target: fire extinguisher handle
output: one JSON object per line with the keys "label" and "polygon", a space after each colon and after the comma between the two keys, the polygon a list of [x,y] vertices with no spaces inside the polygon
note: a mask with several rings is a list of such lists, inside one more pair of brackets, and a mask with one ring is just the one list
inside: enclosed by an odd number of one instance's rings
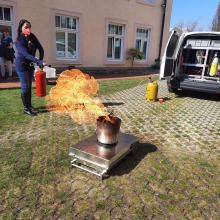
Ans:
{"label": "fire extinguisher handle", "polygon": [[46,66],[47,66],[46,62],[43,62],[42,65],[39,65],[39,68],[42,69]]}
{"label": "fire extinguisher handle", "polygon": [[45,65],[39,65],[39,68],[42,70],[44,66]]}

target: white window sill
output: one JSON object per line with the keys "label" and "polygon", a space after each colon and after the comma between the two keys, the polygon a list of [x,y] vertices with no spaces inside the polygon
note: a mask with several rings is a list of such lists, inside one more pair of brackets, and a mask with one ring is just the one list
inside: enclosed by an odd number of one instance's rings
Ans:
{"label": "white window sill", "polygon": [[55,61],[57,64],[81,64],[81,60],[80,59],[76,59],[62,58],[56,58]]}
{"label": "white window sill", "polygon": [[153,7],[156,5],[154,0],[154,3],[148,2],[144,0],[136,0],[136,2],[141,4],[146,5]]}
{"label": "white window sill", "polygon": [[123,60],[119,60],[107,59],[105,62],[106,65],[110,65],[113,64],[111,65],[118,64],[125,64],[125,61]]}
{"label": "white window sill", "polygon": [[67,60],[65,61],[76,61],[80,59],[67,58],[62,58],[58,57],[60,58],[56,57],[56,60],[60,61],[59,60],[63,61]]}
{"label": "white window sill", "polygon": [[133,61],[136,61],[134,62],[141,63],[147,63],[148,61],[143,59],[141,60],[137,60],[139,59]]}
{"label": "white window sill", "polygon": [[148,65],[149,64],[148,60],[136,60],[135,59],[134,64],[141,65]]}

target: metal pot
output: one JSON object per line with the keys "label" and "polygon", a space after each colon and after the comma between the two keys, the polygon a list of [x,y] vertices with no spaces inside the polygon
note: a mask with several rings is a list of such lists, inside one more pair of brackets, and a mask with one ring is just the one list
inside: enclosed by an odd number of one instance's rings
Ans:
{"label": "metal pot", "polygon": [[121,121],[121,119],[117,117],[109,116],[110,120],[111,121],[107,121],[106,118],[106,116],[100,116],[97,120],[97,127],[96,131],[97,137],[98,142],[99,142],[106,145],[113,145],[117,143],[118,141],[118,137],[120,129]]}

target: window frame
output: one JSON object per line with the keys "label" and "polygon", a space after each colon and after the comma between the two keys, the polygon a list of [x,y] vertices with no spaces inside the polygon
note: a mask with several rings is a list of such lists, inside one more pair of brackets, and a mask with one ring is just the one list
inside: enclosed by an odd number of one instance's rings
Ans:
{"label": "window frame", "polygon": [[[11,36],[13,40],[13,44],[14,43],[16,35],[16,30],[17,26],[16,26],[15,22],[14,22],[17,16],[16,17],[17,4],[16,2],[8,0],[6,1],[7,0],[2,0],[0,4],[0,7],[5,8],[9,8],[10,10],[10,16],[11,20],[10,21],[6,20],[0,20],[0,25],[5,26],[9,26],[11,30]],[[15,50],[16,52],[16,47],[14,46],[13,46]]]}
{"label": "window frame", "polygon": [[[55,57],[57,61],[78,61],[80,57],[80,51],[79,53],[80,47],[79,43],[80,33],[80,18],[77,16],[69,15],[61,13],[56,13],[54,14],[54,18],[55,36]],[[67,17],[76,19],[76,29],[62,28],[60,24],[60,27],[56,27],[56,21],[55,23],[56,17],[56,16],[60,16],[60,19],[63,15],[63,17]],[[58,57],[57,54],[57,50],[56,43],[57,39],[56,38],[56,34],[57,32],[64,33],[65,39],[65,56],[63,57]],[[76,34],[76,58],[72,57],[68,57],[67,55],[68,51],[68,33],[72,33]]]}
{"label": "window frame", "polygon": [[[113,38],[114,43],[114,47],[112,47],[112,58],[108,57],[108,53],[107,56],[107,60],[112,61],[122,61],[123,59],[123,50],[124,34],[125,30],[124,32],[124,25],[121,25],[113,23],[109,23],[108,25],[107,36],[107,52],[108,50],[108,40],[109,38]],[[109,33],[109,25],[117,26],[118,27],[122,27],[122,33],[121,35],[113,33]],[[115,58],[115,49],[116,49],[115,45],[116,39],[120,39],[121,41],[120,56],[119,60],[118,58]]]}
{"label": "window frame", "polygon": [[[147,43],[145,58],[141,60],[136,60],[139,62],[147,62],[148,60],[148,55],[149,41],[150,29],[148,28],[143,28],[137,27],[136,30],[135,46],[136,49],[136,41],[139,40],[143,41],[143,43],[141,41],[141,45],[144,44],[145,40],[146,40]],[[148,34],[146,38],[140,37],[137,36],[137,33],[138,29],[142,29],[147,31]]]}
{"label": "window frame", "polygon": [[[105,18],[105,39],[104,56],[104,65],[110,65],[125,64],[125,48],[126,42],[127,30],[126,26],[127,27],[128,22],[124,20],[115,19],[109,18]],[[108,37],[114,36],[114,34],[110,34],[108,33],[108,29],[110,24],[118,26],[122,26],[122,34],[120,38],[120,35],[115,35],[117,39],[119,37],[121,40],[121,48],[120,55],[121,55],[120,59],[115,59],[109,58],[107,57],[108,47]]]}
{"label": "window frame", "polygon": [[[2,5],[0,4],[1,9],[2,7],[2,11],[3,19],[2,20],[0,19],[1,22],[12,22],[13,21],[12,8],[12,7],[4,5]],[[10,20],[5,20],[5,17],[4,8],[8,8],[10,11]]]}
{"label": "window frame", "polygon": [[144,29],[148,31],[147,44],[146,55],[145,59],[140,60],[136,59],[135,60],[134,62],[137,64],[145,64],[143,65],[149,64],[150,53],[151,49],[151,37],[153,30],[153,26],[149,25],[137,24],[136,22],[134,29],[134,48],[136,48],[137,31],[139,29]]}

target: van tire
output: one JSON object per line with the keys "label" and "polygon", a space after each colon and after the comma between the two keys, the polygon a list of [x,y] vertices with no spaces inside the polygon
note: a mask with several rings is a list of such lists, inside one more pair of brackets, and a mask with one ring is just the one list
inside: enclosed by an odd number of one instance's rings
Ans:
{"label": "van tire", "polygon": [[168,91],[171,93],[175,93],[176,95],[180,95],[181,94],[181,90],[177,89],[179,88],[168,87]]}
{"label": "van tire", "polygon": [[172,93],[175,93],[179,90],[177,88],[169,87],[168,86],[168,91]]}

